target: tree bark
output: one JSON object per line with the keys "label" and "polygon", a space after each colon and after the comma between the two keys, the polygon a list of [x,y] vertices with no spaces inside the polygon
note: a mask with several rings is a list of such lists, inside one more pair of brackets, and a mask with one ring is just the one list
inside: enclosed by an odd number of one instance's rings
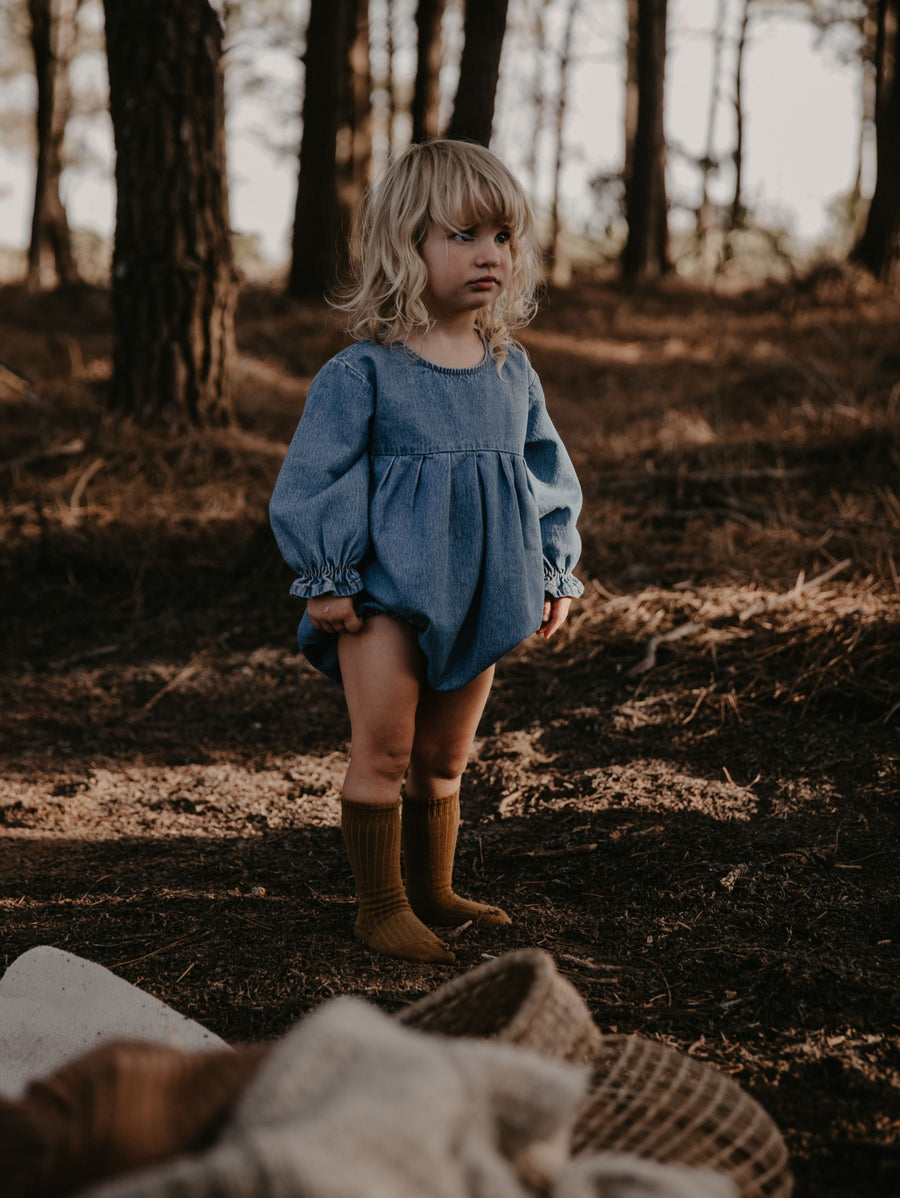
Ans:
{"label": "tree bark", "polygon": [[60,194],[63,140],[70,107],[69,70],[75,42],[78,0],[28,0],[37,87],[37,163],[32,223],[28,259],[27,287],[33,290],[76,282],[78,275],[73,256],[67,215]]}
{"label": "tree bark", "polygon": [[550,257],[551,279],[556,286],[564,287],[570,285],[572,274],[571,264],[561,244],[560,189],[565,147],[564,138],[565,118],[568,100],[569,73],[571,65],[573,36],[580,0],[569,0],[559,60],[558,90],[555,125],[555,147],[553,185],[551,205],[551,232]]}
{"label": "tree bark", "polygon": [[706,264],[708,241],[711,223],[710,214],[709,182],[711,174],[717,169],[715,150],[715,129],[721,91],[720,83],[721,60],[724,41],[728,0],[718,0],[713,37],[710,93],[704,151],[700,164],[701,174],[701,195],[696,218],[696,229],[701,260]]}
{"label": "tree bark", "polygon": [[345,49],[343,60],[346,73],[343,98],[343,118],[337,130],[335,158],[338,198],[342,231],[349,228],[351,217],[369,181],[372,161],[372,83],[369,44],[368,4],[363,0],[352,0],[348,5],[346,25],[344,29]]}
{"label": "tree bark", "polygon": [[635,280],[647,280],[661,276],[668,268],[667,204],[665,183],[664,82],[666,59],[667,0],[639,0],[637,38],[638,111],[631,179],[626,191],[628,236],[623,254],[624,277]]}
{"label": "tree bark", "polygon": [[743,201],[744,122],[743,91],[743,76],[746,45],[750,14],[750,0],[743,0],[743,4],[736,55],[734,83],[734,102],[736,137],[733,159],[735,172],[734,189],[730,217],[730,230],[742,228],[746,222],[747,213]]}
{"label": "tree bark", "polygon": [[447,137],[478,142],[486,146],[490,141],[503,41],[506,27],[508,0],[465,0],[464,43],[453,113],[447,133]]}
{"label": "tree bark", "polygon": [[635,144],[637,132],[639,97],[638,40],[638,26],[639,0],[626,0],[627,25],[625,54],[626,70],[626,78],[624,112],[624,165],[622,175],[626,196],[630,191],[634,165]]}
{"label": "tree bark", "polygon": [[395,128],[397,116],[397,92],[395,74],[395,23],[396,19],[395,8],[395,0],[385,0],[385,37],[386,73],[385,88],[387,95],[388,106],[387,123],[387,157],[390,158],[393,153],[395,136]]}
{"label": "tree bark", "polygon": [[355,30],[358,0],[312,0],[307,31],[302,139],[299,162],[299,173],[292,242],[292,257],[287,289],[294,296],[319,296],[332,285],[341,250],[342,217],[338,183],[337,138],[346,111],[348,82],[348,48],[351,44],[351,30]]}
{"label": "tree bark", "polygon": [[537,196],[539,188],[540,166],[540,149],[547,111],[546,72],[546,64],[544,56],[544,47],[546,39],[546,15],[550,0],[533,0],[534,6],[531,21],[531,30],[534,66],[530,99],[534,109],[533,135],[526,150],[526,156],[523,167],[523,175],[529,182],[530,191],[533,199]]}
{"label": "tree bark", "polygon": [[442,62],[442,46],[441,27],[444,9],[444,0],[418,0],[416,11],[417,49],[417,64],[411,113],[412,121],[412,142],[421,142],[438,136],[440,131],[440,73]]}
{"label": "tree bark", "polygon": [[206,0],[105,0],[111,112],[116,146],[117,219],[113,267],[114,367],[111,401],[114,408],[146,421],[174,428],[228,423],[231,416],[231,375],[235,353],[234,328],[236,281],[233,265],[225,161],[222,31],[217,17]]}
{"label": "tree bark", "polygon": [[897,68],[898,43],[900,39],[900,0],[879,0],[876,51],[876,182],[863,235],[854,250],[852,257],[875,276],[893,285],[900,281],[900,79]]}
{"label": "tree bark", "polygon": [[864,167],[870,146],[874,146],[876,111],[876,59],[878,22],[877,18],[878,0],[867,0],[863,14],[859,17],[859,29],[861,41],[861,61],[859,103],[859,124],[856,159],[856,168],[851,197],[851,210],[853,226],[853,245],[860,240],[864,231],[870,202],[863,198],[862,191]]}

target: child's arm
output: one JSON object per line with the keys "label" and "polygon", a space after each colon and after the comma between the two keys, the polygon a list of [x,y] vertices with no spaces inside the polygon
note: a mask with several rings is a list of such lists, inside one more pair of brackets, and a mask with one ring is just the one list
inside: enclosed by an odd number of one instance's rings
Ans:
{"label": "child's arm", "polygon": [[[359,567],[369,546],[368,511],[369,468],[368,443],[374,404],[373,387],[365,377],[339,359],[332,359],[311,383],[304,411],[279,474],[270,504],[270,520],[284,560],[298,573],[290,592],[308,601],[325,597],[332,605],[363,590]],[[335,614],[334,606],[325,614],[323,605],[312,605],[311,620],[316,607],[328,622]]]}
{"label": "child's arm", "polygon": [[533,373],[529,393],[529,414],[525,450],[525,459],[538,509],[543,549],[545,604],[540,634],[546,638],[552,635],[566,618],[571,600],[583,594],[583,585],[572,573],[580,553],[581,544],[576,525],[581,506],[581,490],[570,458],[548,414],[538,375]]}

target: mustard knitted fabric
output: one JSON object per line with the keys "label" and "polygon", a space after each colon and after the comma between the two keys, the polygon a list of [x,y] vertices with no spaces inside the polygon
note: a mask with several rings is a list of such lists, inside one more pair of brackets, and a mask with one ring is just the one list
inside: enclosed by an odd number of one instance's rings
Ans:
{"label": "mustard knitted fabric", "polygon": [[403,848],[406,879],[406,890],[412,910],[425,922],[438,926],[456,926],[470,920],[483,926],[509,925],[512,919],[499,907],[478,903],[461,897],[452,890],[452,877],[459,823],[459,792],[447,797],[423,799],[404,797],[402,817]]}
{"label": "mustard knitted fabric", "polygon": [[400,802],[384,805],[342,799],[342,832],[359,897],[359,908],[354,929],[356,937],[377,951],[397,958],[437,963],[453,963],[455,958],[413,912],[403,887],[400,869],[401,827]]}

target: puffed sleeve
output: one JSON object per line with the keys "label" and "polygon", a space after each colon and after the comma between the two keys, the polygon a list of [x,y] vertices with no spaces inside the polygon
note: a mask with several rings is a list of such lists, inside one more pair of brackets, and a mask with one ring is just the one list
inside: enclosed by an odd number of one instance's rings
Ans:
{"label": "puffed sleeve", "polygon": [[537,375],[532,370],[529,391],[529,412],[525,451],[525,460],[538,509],[542,538],[545,592],[554,598],[580,596],[585,588],[571,572],[580,556],[581,542],[575,523],[581,508],[581,489],[571,460],[548,414],[541,385]]}
{"label": "puffed sleeve", "polygon": [[298,574],[290,593],[308,599],[332,592],[338,596],[350,596],[364,589],[358,568],[369,546],[368,511],[369,469],[368,443],[374,407],[374,389],[372,383],[347,363],[333,358],[312,380],[302,416],[277,479],[269,509],[273,532],[285,561]]}

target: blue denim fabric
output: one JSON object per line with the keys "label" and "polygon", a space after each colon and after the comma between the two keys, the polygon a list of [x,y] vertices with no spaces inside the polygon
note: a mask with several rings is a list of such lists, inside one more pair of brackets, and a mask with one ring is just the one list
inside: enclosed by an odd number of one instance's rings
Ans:
{"label": "blue denim fabric", "polygon": [[[428,685],[442,691],[464,686],[540,626],[544,595],[578,597],[584,589],[571,572],[581,549],[575,522],[582,501],[575,471],[547,413],[540,382],[522,350],[511,348],[500,376],[489,357],[472,369],[449,369],[430,364],[401,345],[391,347],[359,341],[329,361],[312,381],[303,414],[279,475],[270,505],[271,524],[285,561],[298,573],[290,591],[303,599],[322,595],[355,596],[359,615],[383,612],[412,623],[426,659]],[[305,614],[297,634],[301,648],[312,664],[340,683],[336,637],[315,631]]]}

